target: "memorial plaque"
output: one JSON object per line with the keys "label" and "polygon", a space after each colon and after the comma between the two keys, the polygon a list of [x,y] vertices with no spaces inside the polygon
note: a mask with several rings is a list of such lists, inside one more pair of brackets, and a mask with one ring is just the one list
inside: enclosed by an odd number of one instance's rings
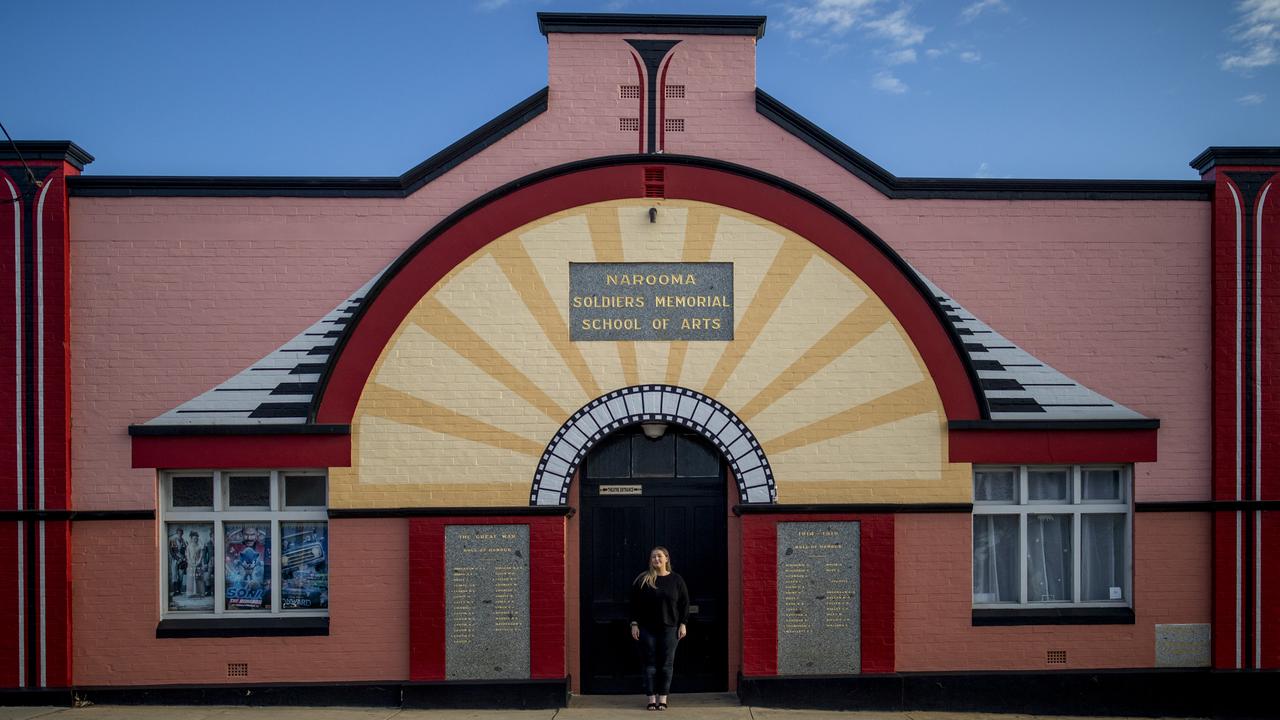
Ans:
{"label": "memorial plaque", "polygon": [[734,338],[734,308],[733,263],[570,263],[569,323],[571,341],[616,341],[620,340],[663,341],[728,341]]}
{"label": "memorial plaque", "polygon": [[784,522],[777,525],[777,557],[778,673],[786,675],[860,673],[859,522]]}
{"label": "memorial plaque", "polygon": [[1211,665],[1210,648],[1211,633],[1209,624],[1157,624],[1155,628],[1156,646],[1156,667],[1207,667]]}
{"label": "memorial plaque", "polygon": [[499,679],[528,678],[530,674],[529,605],[529,529],[527,525],[454,525],[445,527],[446,615],[446,679]]}

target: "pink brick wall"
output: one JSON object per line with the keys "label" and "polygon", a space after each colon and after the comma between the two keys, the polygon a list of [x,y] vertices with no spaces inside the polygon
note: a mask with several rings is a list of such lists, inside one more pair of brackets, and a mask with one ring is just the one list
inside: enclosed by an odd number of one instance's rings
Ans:
{"label": "pink brick wall", "polygon": [[1065,668],[1138,668],[1155,666],[1155,624],[1209,623],[1212,600],[1209,588],[1211,561],[1211,521],[1206,514],[1142,513],[1135,515],[1134,625],[972,627],[972,601],[971,519],[964,515],[898,515],[896,526],[897,588],[895,604],[898,672],[967,670],[979,667],[985,670],[1011,670],[1064,668],[1045,664],[1047,650],[1066,650],[1068,662]]}
{"label": "pink brick wall", "polygon": [[[635,83],[634,66],[619,37],[577,35],[551,37],[549,111],[406,199],[72,198],[72,316],[73,508],[128,509],[155,507],[155,473],[130,469],[127,425],[145,421],[226,379],[321,317],[451,211],[494,187],[537,170],[578,159],[635,151],[636,135],[619,131],[616,118],[635,113],[633,101],[619,100],[617,85]],[[754,110],[754,54],[749,38],[686,37],[675,53],[667,83],[687,85],[687,98],[670,102],[668,116],[686,119],[686,132],[667,134],[667,151],[713,157],[771,172],[816,192],[858,218],[960,302],[1021,346],[1089,387],[1162,421],[1160,462],[1137,467],[1139,501],[1209,498],[1209,345],[1208,202],[890,201],[759,115]],[[76,680],[80,683],[217,681],[228,662],[251,661],[253,681],[296,680],[285,660],[307,656],[307,679],[381,679],[408,676],[404,522],[349,521],[333,523],[334,578],[361,578],[334,583],[334,638],[162,641],[154,639],[158,553],[149,523],[78,523],[75,530]],[[1009,652],[982,662],[1034,668],[1048,638],[1062,643],[1083,666],[1150,665],[1152,622],[1207,622],[1207,522],[1178,515],[1138,516],[1138,626],[1036,631],[969,627],[969,518],[932,515],[904,517],[897,526],[899,670],[953,668],[974,640],[1007,640]],[[103,560],[99,548],[145,548]],[[1180,577],[1186,583],[1161,589],[1162,577]]]}
{"label": "pink brick wall", "polygon": [[[408,678],[408,533],[406,520],[330,520],[331,604],[331,634],[327,637],[289,637],[182,639],[157,639],[155,635],[159,614],[159,551],[152,521],[74,522],[72,576],[75,580],[73,658],[75,683],[86,686],[116,684],[145,685],[203,683],[365,681],[402,680]],[[227,663],[249,663],[248,678],[227,678]]]}

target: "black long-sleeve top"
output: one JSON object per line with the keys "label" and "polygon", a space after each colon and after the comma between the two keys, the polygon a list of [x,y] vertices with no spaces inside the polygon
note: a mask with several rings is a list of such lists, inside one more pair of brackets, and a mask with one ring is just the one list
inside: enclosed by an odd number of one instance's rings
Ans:
{"label": "black long-sleeve top", "polygon": [[678,574],[673,572],[664,576],[660,575],[656,577],[656,589],[644,584],[642,575],[633,583],[630,595],[630,617],[632,621],[649,628],[672,627],[687,623],[689,612],[689,594],[686,584]]}

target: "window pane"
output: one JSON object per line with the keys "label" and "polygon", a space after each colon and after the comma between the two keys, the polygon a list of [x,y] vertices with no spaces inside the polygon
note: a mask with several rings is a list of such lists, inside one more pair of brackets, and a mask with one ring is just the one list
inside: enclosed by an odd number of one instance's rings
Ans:
{"label": "window pane", "polygon": [[1127,599],[1123,596],[1125,565],[1125,514],[1083,514],[1082,519],[1081,535],[1082,577],[1082,601],[1121,601]]}
{"label": "window pane", "polygon": [[324,507],[326,503],[326,487],[325,478],[321,476],[295,475],[286,475],[284,480],[285,484],[285,507]]}
{"label": "window pane", "polygon": [[1070,502],[1070,491],[1069,472],[1064,469],[1029,469],[1028,474],[1028,491],[1029,501],[1033,503],[1040,502]]}
{"label": "window pane", "polygon": [[588,478],[625,478],[630,477],[630,435],[625,433],[616,433],[605,438],[593,448],[587,458],[585,471]]}
{"label": "window pane", "polygon": [[230,507],[255,508],[270,508],[270,475],[256,476],[233,476],[229,477],[228,503]]}
{"label": "window pane", "polygon": [[270,549],[270,525],[266,523],[225,523],[225,570],[226,610],[254,610],[271,609],[270,583],[272,575]]}
{"label": "window pane", "polygon": [[983,470],[975,471],[975,502],[993,502],[1014,504],[1018,502],[1017,484],[1017,472],[1012,469],[1003,469],[999,470]]}
{"label": "window pane", "polygon": [[655,440],[650,439],[641,434],[632,437],[632,477],[675,477],[675,432],[666,432],[663,436]]}
{"label": "window pane", "polygon": [[1072,523],[1072,515],[1031,514],[1027,516],[1027,565],[1028,569],[1027,586],[1027,598],[1029,602],[1067,602],[1072,600]]}
{"label": "window pane", "polygon": [[213,523],[168,523],[167,528],[168,550],[167,562],[168,584],[168,611],[199,611],[212,612],[214,608]]}
{"label": "window pane", "polygon": [[1082,500],[1091,502],[1108,501],[1118,502],[1122,499],[1121,488],[1121,474],[1119,469],[1082,469]]}
{"label": "window pane", "polygon": [[294,523],[284,522],[281,526],[282,560],[281,576],[282,584],[281,607],[286,610],[306,610],[327,609],[328,600],[327,545],[327,522]]}
{"label": "window pane", "polygon": [[178,509],[213,509],[213,480],[211,476],[176,476],[171,478],[171,507]]}
{"label": "window pane", "polygon": [[1019,602],[1019,515],[976,515],[973,520],[973,602],[978,603]]}
{"label": "window pane", "polygon": [[718,452],[715,448],[698,437],[678,434],[676,443],[677,461],[677,477],[713,477],[719,475],[720,467],[720,460]]}

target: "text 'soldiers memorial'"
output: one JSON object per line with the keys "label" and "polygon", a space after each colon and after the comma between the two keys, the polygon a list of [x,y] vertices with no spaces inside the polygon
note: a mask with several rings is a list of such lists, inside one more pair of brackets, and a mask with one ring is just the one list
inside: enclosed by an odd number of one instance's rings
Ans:
{"label": "text 'soldiers memorial'", "polygon": [[654,341],[731,341],[734,335],[733,263],[570,263],[569,325],[571,341],[649,340]]}

